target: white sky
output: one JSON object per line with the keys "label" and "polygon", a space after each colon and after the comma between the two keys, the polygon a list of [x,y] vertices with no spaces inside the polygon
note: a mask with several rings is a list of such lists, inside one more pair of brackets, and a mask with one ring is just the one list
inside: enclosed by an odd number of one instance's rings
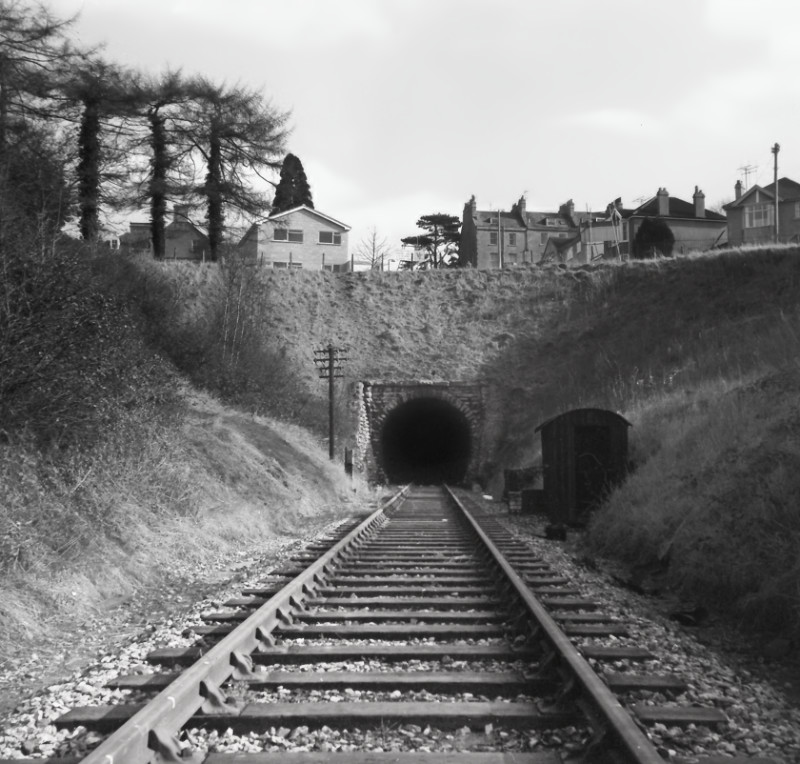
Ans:
{"label": "white sky", "polygon": [[619,0],[615,4],[588,0],[128,0],[49,0],[46,4],[61,18],[80,13],[73,33],[85,44],[105,43],[108,59],[154,73],[172,67],[262,89],[276,107],[293,112],[288,149],[303,161],[317,209],[352,226],[351,250],[373,227],[397,249],[400,237],[414,234],[419,215],[442,211],[461,217],[464,204],[474,193],[480,209],[507,208],[525,193],[529,209],[554,209],[571,197],[578,209],[601,210],[618,195],[628,207],[664,188],[687,201],[698,184],[711,208],[733,198],[733,187],[744,165],[756,166],[748,185],[773,181],[772,144],[780,142],[779,175],[800,179],[800,5],[796,0]]}

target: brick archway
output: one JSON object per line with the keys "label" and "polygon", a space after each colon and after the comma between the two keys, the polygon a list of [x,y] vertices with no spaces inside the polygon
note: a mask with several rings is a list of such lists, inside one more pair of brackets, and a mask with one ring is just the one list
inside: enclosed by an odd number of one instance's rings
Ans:
{"label": "brick archway", "polygon": [[[398,474],[405,475],[407,471],[399,470],[387,463],[387,448],[384,438],[387,421],[394,428],[402,416],[413,416],[415,411],[426,410],[428,415],[441,416],[443,423],[451,423],[454,437],[470,439],[466,448],[457,447],[459,457],[465,461],[458,473],[463,476],[460,482],[469,483],[476,479],[483,454],[484,394],[482,383],[407,381],[403,382],[365,381],[358,384],[358,429],[355,462],[371,482],[388,482],[390,478]],[[442,476],[451,476],[453,471],[444,469]],[[424,401],[428,402],[428,407],[417,405]]]}

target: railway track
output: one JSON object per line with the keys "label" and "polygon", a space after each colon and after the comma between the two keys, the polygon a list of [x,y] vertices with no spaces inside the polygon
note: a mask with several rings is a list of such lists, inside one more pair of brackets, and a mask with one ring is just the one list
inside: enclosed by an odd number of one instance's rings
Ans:
{"label": "railway track", "polygon": [[[627,625],[609,617],[487,515],[445,489],[417,488],[404,491],[338,539],[311,547],[274,584],[248,590],[194,628],[198,642],[192,647],[157,651],[149,656],[155,672],[119,677],[110,684],[121,693],[118,705],[73,708],[55,723],[66,730],[84,727],[108,735],[80,761],[86,764],[140,764],[153,761],[193,761],[213,764],[271,762],[350,762],[361,764],[387,762],[555,764],[568,758],[636,764],[653,764],[664,761],[643,730],[649,724],[719,724],[727,721],[720,709],[687,707],[680,704],[623,706],[616,694],[644,688],[678,700],[685,685],[679,677],[625,671],[598,676],[587,661],[632,666],[653,656],[646,649],[603,646],[603,637],[625,633]],[[381,741],[400,735],[408,741],[402,752]],[[314,730],[323,730],[316,746],[307,744]]]}

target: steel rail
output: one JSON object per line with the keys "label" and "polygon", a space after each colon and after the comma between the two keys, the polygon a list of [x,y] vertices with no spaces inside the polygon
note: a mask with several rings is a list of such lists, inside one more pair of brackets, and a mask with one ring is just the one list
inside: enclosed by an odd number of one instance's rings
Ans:
{"label": "steel rail", "polygon": [[285,617],[289,608],[314,591],[341,552],[356,545],[380,524],[387,510],[400,501],[409,489],[405,487],[367,517],[355,528],[279,591],[228,635],[220,641],[96,748],[81,759],[81,764],[147,764],[158,761],[191,761],[181,755],[181,747],[177,737],[182,726],[199,710],[205,706],[219,713],[228,709],[234,714],[237,710],[235,706],[227,704],[219,689],[229,678],[246,675],[253,669],[248,655],[264,644],[270,633]]}
{"label": "steel rail", "polygon": [[663,760],[651,742],[640,729],[630,714],[577,650],[570,640],[483,529],[469,510],[450,488],[446,487],[447,493],[462,511],[541,629],[545,637],[583,690],[583,694],[600,716],[606,735],[610,735],[623,749],[635,764],[665,764]]}

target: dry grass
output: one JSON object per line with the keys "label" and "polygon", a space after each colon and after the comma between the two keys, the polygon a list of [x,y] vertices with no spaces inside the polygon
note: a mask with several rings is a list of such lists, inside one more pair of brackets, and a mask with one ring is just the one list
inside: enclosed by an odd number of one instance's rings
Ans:
{"label": "dry grass", "polygon": [[201,395],[187,391],[185,404],[168,420],[108,435],[89,450],[56,460],[18,442],[7,445],[0,456],[3,503],[0,514],[5,567],[0,586],[0,655],[12,662],[42,640],[55,639],[61,630],[69,630],[101,611],[108,600],[182,581],[202,580],[229,559],[251,554],[279,539],[304,538],[333,520],[363,509],[371,494],[363,484],[350,482],[308,434],[289,426],[229,410]]}
{"label": "dry grass", "polygon": [[[533,463],[539,454],[535,426],[554,414],[581,404],[617,409],[635,424],[631,433],[636,472],[600,513],[592,531],[595,547],[633,562],[649,562],[670,551],[672,584],[706,601],[724,603],[745,620],[790,629],[798,623],[798,578],[795,474],[800,476],[794,406],[800,341],[800,254],[796,248],[734,251],[654,261],[589,266],[570,271],[554,267],[511,270],[334,274],[315,272],[252,271],[216,265],[107,261],[102,275],[114,289],[133,297],[144,309],[146,335],[195,382],[252,411],[325,429],[325,386],[316,377],[311,351],[330,341],[351,347],[346,382],[370,378],[466,380],[481,378],[488,382],[485,482],[495,493],[502,468]],[[96,524],[109,550],[121,550],[135,563],[137,533],[168,562],[176,546],[190,561],[196,549],[207,550],[203,527],[240,543],[241,517],[261,517],[266,534],[282,532],[299,518],[324,516],[335,480],[315,446],[298,447],[298,431],[276,433],[230,412],[201,409],[189,425],[192,437],[172,433],[148,439],[148,450],[123,449],[107,460],[92,458],[51,474],[49,465],[9,453],[6,464],[16,464],[18,493],[29,498],[23,512],[59,512],[74,525],[63,550],[50,548],[28,527],[22,556],[45,567],[71,554]],[[340,386],[339,421],[348,423],[349,403],[346,385]],[[180,547],[185,525],[199,530],[197,546]],[[147,475],[172,492],[155,499]],[[303,494],[292,490],[294,476],[307,475]],[[19,629],[34,616],[16,605]],[[124,510],[114,509],[110,491],[130,503]],[[172,518],[153,536],[153,516]],[[101,594],[121,587],[117,581],[96,584]],[[60,598],[73,589],[66,572]],[[18,586],[5,600],[22,603]]]}

